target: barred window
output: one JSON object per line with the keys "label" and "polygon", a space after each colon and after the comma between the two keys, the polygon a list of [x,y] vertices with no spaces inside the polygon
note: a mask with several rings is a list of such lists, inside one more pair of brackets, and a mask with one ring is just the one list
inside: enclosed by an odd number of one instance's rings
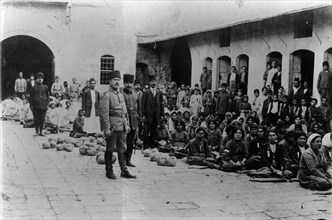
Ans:
{"label": "barred window", "polygon": [[114,70],[114,57],[111,55],[103,55],[101,58],[100,75],[100,84],[102,85],[109,84],[107,76],[107,73]]}

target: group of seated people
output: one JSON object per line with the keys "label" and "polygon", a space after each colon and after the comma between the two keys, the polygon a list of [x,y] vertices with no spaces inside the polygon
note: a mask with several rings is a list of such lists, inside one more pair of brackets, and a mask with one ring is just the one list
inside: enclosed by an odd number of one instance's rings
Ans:
{"label": "group of seated people", "polygon": [[[165,114],[156,132],[155,145],[161,152],[166,152],[179,158],[186,157],[187,164],[194,165],[201,165],[229,172],[246,173],[251,176],[267,178],[272,177],[287,179],[297,178],[302,187],[318,190],[325,190],[331,188],[332,171],[331,167],[332,137],[329,124],[332,124],[331,108],[324,96],[321,100],[321,105],[317,107],[318,100],[311,97],[294,97],[285,95],[282,85],[275,93],[264,86],[261,95],[259,90],[255,90],[255,99],[250,101],[248,95],[243,95],[241,89],[228,91],[227,85],[221,85],[219,91],[214,92],[207,90],[202,98],[198,85],[191,89],[183,85],[179,88],[173,84],[169,87],[160,89],[164,92],[165,108]],[[223,114],[219,109],[228,105],[227,112]],[[227,102],[220,103],[220,99]]]}
{"label": "group of seated people", "polygon": [[[331,182],[332,172],[331,168],[332,136],[330,131],[329,122],[331,125],[331,108],[326,102],[326,98],[322,98],[320,107],[316,107],[317,99],[300,99],[301,105],[298,105],[298,99],[294,99],[290,102],[289,97],[283,94],[283,90],[281,86],[276,94],[264,86],[261,94],[255,89],[255,101],[249,101],[248,95],[243,95],[241,89],[228,91],[227,85],[222,85],[218,91],[214,92],[207,90],[202,98],[202,92],[198,85],[191,89],[182,84],[179,89],[173,84],[169,87],[158,86],[164,95],[165,114],[157,128],[154,144],[161,152],[167,152],[172,156],[179,158],[186,157],[187,164],[194,165],[201,165],[229,172],[235,172],[246,173],[251,176],[260,177],[278,177],[288,179],[297,178],[302,187],[320,190],[325,190],[331,188]],[[50,102],[46,123],[56,129],[62,124],[73,124],[71,136],[78,137],[85,135],[83,131],[83,116],[81,111],[72,109],[72,100],[65,100],[64,106],[60,100],[56,99]],[[142,88],[135,86],[135,90],[141,91],[149,88]],[[140,131],[137,138],[141,137]],[[57,121],[51,120],[57,117]]]}
{"label": "group of seated people", "polygon": [[[77,107],[73,105],[77,104],[77,102],[73,101],[73,98],[67,99],[60,99],[60,100],[56,98],[51,96],[46,114],[44,127],[52,133],[58,133],[59,129],[63,129],[67,128],[70,129],[72,125],[77,114]],[[31,109],[30,110],[29,97],[22,96],[23,105],[20,110],[20,121],[24,128],[30,128],[34,127],[34,121]]]}
{"label": "group of seated people", "polygon": [[331,185],[332,169],[331,171],[332,133],[327,133],[323,136],[315,131],[311,129],[308,134],[301,130],[293,130],[286,127],[284,122],[280,122],[275,126],[269,126],[266,124],[257,125],[256,123],[243,123],[238,120],[229,120],[232,114],[227,114],[226,119],[230,121],[229,123],[225,122],[219,125],[218,121],[211,117],[207,122],[201,122],[197,116],[192,116],[189,123],[186,125],[183,119],[177,119],[174,124],[174,131],[168,132],[165,119],[162,121],[157,129],[157,136],[155,141],[155,145],[161,152],[167,152],[179,158],[186,156],[188,165],[201,165],[229,172],[241,172],[245,171],[248,175],[258,177],[278,177],[288,179],[297,177],[302,187],[320,190],[330,189]]}

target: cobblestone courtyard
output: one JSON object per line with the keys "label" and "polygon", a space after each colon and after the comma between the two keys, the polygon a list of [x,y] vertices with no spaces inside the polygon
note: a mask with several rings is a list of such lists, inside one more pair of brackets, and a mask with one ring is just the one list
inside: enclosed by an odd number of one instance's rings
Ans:
{"label": "cobblestone courtyard", "polygon": [[[179,159],[175,167],[161,167],[143,156],[140,151],[136,151],[132,161],[138,166],[129,170],[139,178],[135,180],[120,179],[120,171],[117,163],[115,169],[118,180],[110,181],[105,177],[104,166],[96,163],[95,157],[80,156],[77,148],[72,152],[57,151],[54,149],[42,150],[41,143],[51,137],[33,137],[34,129],[25,129],[16,122],[3,121],[1,126],[2,130],[2,189],[1,210],[3,219],[166,219],[255,219],[332,219],[332,195],[320,195],[313,191],[302,189],[298,183],[261,183],[249,182],[249,176],[206,169],[193,169]],[[62,133],[64,137],[69,133]]]}

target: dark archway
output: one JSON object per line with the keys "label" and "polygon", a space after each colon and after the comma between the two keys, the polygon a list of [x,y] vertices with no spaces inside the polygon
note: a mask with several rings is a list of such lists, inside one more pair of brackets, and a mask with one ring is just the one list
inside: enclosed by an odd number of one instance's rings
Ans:
{"label": "dark archway", "polygon": [[54,78],[54,56],[52,52],[48,46],[44,43],[36,38],[24,35],[18,35],[6,39],[1,42],[1,85],[2,89],[1,94],[1,100],[9,96],[14,94],[14,87],[15,81],[18,76],[18,72],[23,72],[23,77],[27,79],[31,74],[35,74],[35,76],[37,72],[43,72],[45,76],[44,80],[44,84],[48,85],[50,89]]}
{"label": "dark archway", "polygon": [[267,62],[269,62],[276,61],[278,65],[279,64],[282,65],[282,54],[279,52],[275,51],[270,53],[267,55]]}
{"label": "dark archway", "polygon": [[[231,70],[231,58],[227,56],[222,56],[217,59],[217,71],[216,84],[216,88],[219,88],[221,85],[221,79],[223,79],[225,80],[224,83],[227,83],[227,78]],[[226,75],[227,77],[225,77]]]}
{"label": "dark archway", "polygon": [[187,42],[185,38],[183,37],[177,39],[174,45],[171,55],[171,80],[175,82],[179,85],[183,83],[186,85],[191,85],[191,70],[192,64],[190,50]]}
{"label": "dark archway", "polygon": [[149,74],[148,65],[144,63],[137,63],[136,66],[136,81],[141,85],[147,85],[148,83],[148,76]]}
{"label": "dark archway", "polygon": [[301,85],[303,85],[303,81],[307,81],[309,83],[311,90],[313,87],[314,63],[314,52],[307,50],[298,50],[291,53],[290,58],[290,68],[289,87],[289,91],[292,91],[294,79],[299,78],[301,82]]}

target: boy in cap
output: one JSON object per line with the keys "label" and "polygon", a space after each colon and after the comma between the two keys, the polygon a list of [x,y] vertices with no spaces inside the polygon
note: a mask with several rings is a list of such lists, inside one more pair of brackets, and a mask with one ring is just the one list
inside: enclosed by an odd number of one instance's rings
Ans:
{"label": "boy in cap", "polygon": [[43,127],[45,120],[46,113],[48,108],[49,100],[49,95],[48,88],[47,86],[43,84],[44,76],[43,72],[38,72],[37,75],[36,85],[35,86],[31,88],[30,97],[30,107],[33,113],[36,133],[36,135],[44,136],[43,131]]}

